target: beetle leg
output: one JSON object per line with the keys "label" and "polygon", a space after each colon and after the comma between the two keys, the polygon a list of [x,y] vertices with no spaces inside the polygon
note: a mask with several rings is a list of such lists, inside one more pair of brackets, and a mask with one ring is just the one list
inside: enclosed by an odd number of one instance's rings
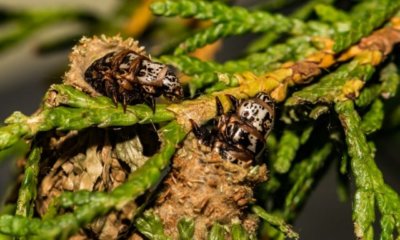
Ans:
{"label": "beetle leg", "polygon": [[[219,98],[217,97],[215,98],[216,104],[216,115],[219,116],[223,116],[224,112],[223,106]],[[214,118],[213,120],[212,118],[212,123],[214,126],[218,125],[219,120],[217,119],[219,118]]]}
{"label": "beetle leg", "polygon": [[113,102],[115,105],[116,108],[118,105],[118,97],[117,88],[114,83],[112,79],[110,78],[104,78],[105,82],[105,87],[106,95],[112,98]]}
{"label": "beetle leg", "polygon": [[236,110],[238,107],[240,103],[238,99],[232,95],[228,94],[225,95],[229,98],[229,99],[232,105],[232,111],[236,111]]}
{"label": "beetle leg", "polygon": [[112,97],[113,102],[116,108],[118,107],[118,103],[117,96],[115,93]]}
{"label": "beetle leg", "polygon": [[216,100],[216,104],[217,116],[220,116],[224,114],[224,111],[223,106],[219,98],[217,97],[214,99]]}
{"label": "beetle leg", "polygon": [[155,113],[155,98],[151,96],[144,98],[144,102],[151,108],[153,113]]}
{"label": "beetle leg", "polygon": [[192,131],[197,138],[199,139],[203,138],[204,132],[193,119],[189,119],[190,122],[192,126]]}
{"label": "beetle leg", "polygon": [[211,133],[210,131],[209,131],[205,128],[198,126],[198,125],[193,119],[189,119],[191,123],[192,127],[192,131],[196,138],[200,140],[201,143],[207,146],[209,146],[211,147],[213,143],[215,138],[214,137]]}
{"label": "beetle leg", "polygon": [[122,99],[122,105],[124,113],[126,113],[127,105],[128,105],[127,102],[127,98],[126,94],[123,94]]}

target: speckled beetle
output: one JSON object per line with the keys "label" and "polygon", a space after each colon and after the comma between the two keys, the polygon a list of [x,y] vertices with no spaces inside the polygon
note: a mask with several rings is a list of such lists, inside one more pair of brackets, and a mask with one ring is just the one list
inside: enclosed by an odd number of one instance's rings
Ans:
{"label": "speckled beetle", "polygon": [[112,52],[96,60],[89,66],[85,72],[85,81],[89,83],[96,91],[111,98],[115,104],[121,102],[125,111],[128,104],[147,103],[154,111],[155,103],[155,98],[162,94],[170,100],[175,100],[183,97],[183,91],[178,79],[172,71],[166,65],[152,61],[148,58],[131,50],[124,50],[120,51]]}
{"label": "speckled beetle", "polygon": [[215,150],[219,152],[224,159],[241,164],[249,164],[261,154],[265,145],[265,138],[269,133],[273,125],[274,115],[274,103],[267,93],[260,92],[253,98],[241,101],[230,95],[228,96],[234,107],[230,112],[223,114],[223,108],[220,100],[216,98],[218,120],[216,128],[215,127],[210,130],[204,127],[200,127],[192,120],[193,132],[198,139],[204,144],[211,147]]}

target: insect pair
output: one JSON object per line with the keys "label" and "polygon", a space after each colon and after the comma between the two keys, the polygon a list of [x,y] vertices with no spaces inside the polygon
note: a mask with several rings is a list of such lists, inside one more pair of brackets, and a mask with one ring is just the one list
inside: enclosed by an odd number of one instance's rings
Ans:
{"label": "insect pair", "polygon": [[[97,91],[102,94],[111,98],[115,104],[121,102],[125,112],[127,105],[141,103],[146,103],[151,107],[154,113],[155,103],[155,97],[163,95],[172,101],[183,97],[183,90],[175,74],[169,69],[167,65],[151,61],[149,58],[134,51],[128,49],[124,50],[111,52],[96,60],[89,66],[85,72],[85,80]],[[232,96],[228,95],[233,107],[231,111],[225,114],[220,100],[216,98],[218,120],[216,125],[210,130],[204,127],[199,127],[196,123],[192,121],[193,129],[194,134],[200,139],[202,143],[213,148],[219,152],[223,158],[233,162],[246,163],[250,163],[261,154],[265,144],[265,139],[272,127],[274,116],[274,104],[270,97],[266,93],[260,92],[253,98],[245,100],[239,100]]]}
{"label": "insect pair", "polygon": [[246,100],[238,100],[233,96],[227,95],[232,105],[232,109],[228,112],[224,114],[223,107],[218,97],[216,98],[217,114],[218,118],[214,125],[209,129],[205,127],[199,127],[192,119],[191,121],[194,134],[203,144],[210,147],[219,152],[222,157],[227,160],[238,164],[251,165],[262,153],[265,146],[265,140],[273,126],[274,116],[274,103],[268,94],[261,92],[254,97]]}
{"label": "insect pair", "polygon": [[162,95],[173,101],[183,97],[183,89],[176,76],[170,68],[164,64],[152,61],[147,57],[132,50],[126,49],[124,50],[111,52],[93,62],[86,70],[84,74],[85,81],[89,83],[96,91],[112,99],[115,104],[122,103],[125,112],[127,105],[145,103],[151,107],[154,113],[155,107],[155,97]]}

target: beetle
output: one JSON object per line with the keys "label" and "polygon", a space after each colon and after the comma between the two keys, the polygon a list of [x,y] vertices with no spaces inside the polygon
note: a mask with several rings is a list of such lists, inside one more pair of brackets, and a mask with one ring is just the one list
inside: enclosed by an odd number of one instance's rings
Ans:
{"label": "beetle", "polygon": [[[235,223],[241,224],[247,233],[255,236],[258,224],[258,219],[248,211],[249,205],[255,202],[253,189],[256,184],[266,181],[267,177],[267,168],[265,163],[256,161],[263,151],[265,144],[265,140],[272,128],[275,115],[274,110],[274,103],[267,93],[261,92],[246,100],[239,100],[231,95],[226,95],[230,101],[232,106],[230,111],[225,112],[219,98],[215,98],[217,113],[215,118],[207,124],[200,126],[192,119],[188,119],[192,125],[192,131],[182,143],[171,160],[171,169],[163,182],[163,187],[152,208],[154,214],[160,218],[166,235],[178,240],[178,227],[182,218],[187,218],[193,219],[193,239],[206,239],[212,226],[216,222],[227,227],[231,224],[233,218]],[[226,237],[232,239],[231,233],[227,233]]]}
{"label": "beetle", "polygon": [[155,107],[155,97],[163,95],[172,101],[183,98],[183,89],[178,79],[174,73],[167,65],[152,61],[146,56],[129,49],[125,49],[118,51],[113,51],[94,61],[86,70],[84,74],[85,81],[91,85],[95,90],[101,94],[111,98],[115,105],[121,102],[125,112],[127,105],[145,103],[151,107],[154,113]]}
{"label": "beetle", "polygon": [[199,127],[192,119],[191,122],[194,135],[204,144],[219,152],[224,159],[241,164],[248,165],[259,158],[265,146],[265,139],[273,127],[273,123],[275,116],[274,107],[274,103],[268,94],[261,92],[254,97],[246,100],[239,100],[231,95],[227,95],[232,104],[232,110],[224,114],[223,107],[218,97],[216,98],[217,114],[217,121],[211,129],[204,127]]}

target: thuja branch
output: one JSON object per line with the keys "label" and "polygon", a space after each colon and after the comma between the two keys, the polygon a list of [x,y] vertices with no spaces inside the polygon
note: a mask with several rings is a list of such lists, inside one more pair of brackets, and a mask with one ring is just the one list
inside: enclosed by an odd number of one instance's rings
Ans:
{"label": "thuja branch", "polygon": [[322,168],[327,160],[332,151],[333,147],[331,143],[327,143],[322,147],[314,151],[308,158],[301,161],[290,174],[289,177],[293,185],[288,194],[286,195],[283,213],[286,219],[292,220],[295,215],[297,210],[305,200],[311,189],[315,181],[315,176],[316,172]]}
{"label": "thuja branch", "polygon": [[[124,126],[146,122],[161,122],[173,119],[174,115],[169,110],[175,113],[181,124],[188,126],[188,117],[203,123],[215,116],[214,96],[220,96],[226,109],[230,106],[224,95],[229,94],[242,98],[252,96],[261,91],[271,92],[271,94],[276,100],[281,101],[285,98],[287,87],[296,83],[301,83],[312,77],[320,74],[322,68],[330,67],[335,61],[331,51],[332,43],[326,39],[322,41],[326,45],[325,49],[309,56],[304,60],[294,63],[284,64],[276,70],[259,76],[249,73],[235,74],[241,86],[226,90],[177,105],[172,105],[168,107],[161,105],[157,105],[156,112],[152,113],[151,109],[144,105],[129,106],[126,113],[122,112],[122,107],[115,108],[109,99],[102,97],[92,98],[70,87],[65,89],[55,86],[48,94],[47,104],[59,107],[46,108],[30,117],[25,116],[18,112],[5,121],[8,125],[0,128],[0,150],[9,147],[23,137],[28,138],[33,136],[38,132],[53,129],[67,130],[76,129],[81,129],[91,126],[105,127],[110,126]],[[392,45],[398,42],[398,32],[392,27],[377,33],[380,38],[372,36],[369,41],[365,41],[347,53],[346,59],[360,53],[356,50],[371,46],[382,46],[381,42],[389,42],[389,45],[383,45],[383,52],[387,54],[391,51]],[[205,104],[203,114],[192,114],[198,110],[197,104]],[[376,62],[383,58],[372,58]],[[60,90],[60,95],[53,95]],[[379,34],[388,32],[392,34]]]}
{"label": "thuja branch", "polygon": [[[340,67],[337,71],[322,78],[321,81],[315,84],[293,94],[293,95],[286,103],[288,106],[306,102],[314,103],[321,102],[331,102],[345,100],[343,99],[358,97],[361,89],[364,85],[366,81],[370,79],[375,69],[374,67],[383,62],[385,58],[392,50],[394,45],[400,42],[400,32],[397,28],[396,22],[393,26],[384,28],[375,32],[375,33],[368,37],[363,39],[359,44],[351,48],[338,59],[342,61],[350,58],[355,57],[353,61]],[[364,102],[368,100],[364,98],[371,96],[363,96]],[[370,91],[368,95],[373,94]]]}
{"label": "thuja branch", "polygon": [[104,198],[104,201],[115,201],[120,206],[133,199],[137,196],[138,192],[142,192],[151,186],[154,185],[161,172],[169,163],[171,157],[175,151],[176,145],[180,143],[186,134],[180,126],[175,121],[171,121],[169,124],[159,130],[159,134],[163,141],[163,147],[158,153],[153,156],[140,168],[130,175],[128,181],[119,186],[110,193],[109,195],[102,192],[94,192],[82,191],[71,193],[73,192],[65,192],[54,201],[49,211],[53,211],[52,215],[59,207],[66,208],[77,205],[78,206],[89,204],[94,201],[97,202]]}
{"label": "thuja branch", "polygon": [[32,217],[34,213],[34,206],[33,202],[36,198],[37,190],[37,180],[39,169],[40,156],[42,152],[41,148],[34,145],[29,155],[25,168],[24,174],[24,178],[22,181],[21,186],[19,190],[19,195],[17,203],[16,215],[27,217]]}
{"label": "thuja branch", "polygon": [[261,27],[265,23],[269,26],[276,26],[279,22],[279,28],[290,30],[294,27],[296,23],[301,23],[301,21],[294,19],[289,19],[280,14],[273,15],[263,11],[255,11],[251,12],[241,7],[230,7],[218,2],[212,2],[183,0],[175,1],[168,0],[164,1],[159,1],[152,4],[151,9],[155,15],[171,16],[192,17],[198,19],[205,20],[209,19],[216,23],[237,21],[246,23],[249,22],[255,24],[257,21]]}
{"label": "thuja branch", "polygon": [[103,127],[114,126],[129,126],[136,123],[163,122],[174,119],[174,114],[166,110],[166,105],[158,104],[155,113],[146,105],[142,104],[128,107],[125,114],[121,105],[116,107],[108,97],[99,97],[93,98],[86,94],[70,86],[62,85],[52,85],[44,100],[44,108],[32,116],[28,117],[17,111],[5,121],[7,125],[0,128],[0,149],[4,149],[11,146],[21,138],[29,138],[40,132],[47,131],[52,129],[65,130],[78,130],[93,126]]}
{"label": "thuja branch", "polygon": [[256,206],[252,206],[252,211],[258,215],[260,217],[269,223],[273,226],[277,227],[278,229],[288,237],[298,239],[299,237],[298,233],[294,232],[290,225],[286,224],[283,219],[283,218],[277,216],[269,213],[259,206],[254,205]]}
{"label": "thuja branch", "polygon": [[393,239],[394,230],[397,226],[397,234],[400,234],[400,215],[399,211],[400,205],[400,196],[388,186],[384,182],[382,174],[377,167],[374,161],[372,152],[361,127],[360,117],[354,108],[354,104],[350,101],[344,101],[336,104],[335,108],[338,114],[346,135],[346,140],[351,161],[351,166],[352,172],[355,178],[356,190],[354,201],[353,217],[356,236],[361,239],[373,239],[373,227],[372,225],[375,220],[375,203],[378,207],[379,211],[382,215],[381,223],[382,233],[382,239]]}
{"label": "thuja branch", "polygon": [[[215,97],[220,97],[225,110],[229,109],[229,102],[226,96],[228,94],[241,98],[252,96],[261,91],[269,92],[278,101],[283,101],[287,96],[287,88],[293,85],[308,83],[312,78],[321,74],[321,70],[329,67],[338,62],[355,58],[352,63],[344,66],[343,75],[334,87],[334,90],[340,89],[342,97],[333,101],[341,101],[355,97],[362,86],[359,79],[367,80],[376,65],[382,62],[385,56],[392,51],[393,45],[399,41],[398,22],[363,40],[360,44],[336,59],[336,53],[332,50],[335,43],[331,38],[313,38],[322,46],[317,52],[313,50],[298,62],[289,62],[281,65],[271,72],[265,68],[260,76],[250,72],[238,73],[235,70],[231,77],[237,80],[237,87],[202,96],[194,100],[188,100],[178,104],[165,105],[157,104],[155,114],[145,105],[130,106],[125,114],[121,107],[115,107],[109,98],[101,97],[93,98],[70,87],[55,85],[47,94],[41,110],[29,118],[19,113],[8,118],[6,126],[0,128],[0,150],[10,146],[21,138],[27,139],[42,131],[53,129],[64,130],[78,130],[92,126],[102,127],[111,126],[126,126],[138,123],[159,122],[166,122],[176,119],[159,132],[164,142],[160,152],[152,157],[145,165],[130,176],[128,181],[109,193],[87,192],[65,193],[53,204],[47,217],[43,220],[15,217],[7,215],[0,217],[0,228],[2,233],[13,234],[14,236],[65,237],[91,221],[96,217],[105,214],[113,209],[119,209],[157,183],[161,177],[161,170],[165,168],[175,151],[176,146],[190,129],[189,118],[201,124],[216,116]],[[376,199],[381,199],[380,209],[383,214],[382,224],[386,235],[392,234],[397,218],[393,211],[398,204],[387,208],[387,198],[377,195]],[[295,187],[290,197],[298,193],[300,184],[310,187],[309,180],[321,164],[331,149],[330,144],[319,152],[313,153],[316,162],[313,166]],[[361,232],[370,236],[370,216],[356,212],[365,205],[370,214],[370,202],[361,200],[357,202],[355,218]],[[350,44],[370,33],[371,29],[356,29],[351,39],[340,42],[338,46],[347,48]],[[398,6],[394,0],[393,4],[385,6],[380,15],[375,18],[377,22],[386,20]],[[55,216],[60,207],[72,207],[76,207],[74,212]],[[236,11],[234,16],[258,15],[238,9],[226,7],[229,11]],[[197,6],[198,2],[178,1],[188,5],[181,12],[189,11],[186,16],[191,16],[190,7]],[[221,7],[224,11],[211,13],[210,17],[218,22],[218,18],[226,14],[225,7]],[[385,191],[394,203],[398,200],[398,196],[386,187]],[[200,16],[209,12],[196,8],[194,16]],[[318,97],[336,94],[317,90]],[[293,207],[293,198],[289,198],[288,208]],[[379,101],[372,110],[380,111]],[[351,151],[352,138],[348,136],[348,144]],[[369,189],[365,193],[361,191],[360,195],[369,197]],[[216,224],[214,234],[221,235]],[[281,61],[284,57],[277,57],[271,61]],[[310,101],[312,95],[307,95],[304,101]],[[218,10],[219,6],[213,6],[213,10]],[[349,79],[353,74],[357,79]],[[341,116],[346,114],[337,110]],[[282,172],[288,171],[286,166]],[[28,207],[24,203],[21,207]],[[206,67],[213,68],[212,64]],[[356,186],[363,187],[362,183]],[[377,121],[371,121],[376,125]],[[350,155],[354,158],[354,152]]]}
{"label": "thuja branch", "polygon": [[[152,240],[168,240],[172,239],[170,238],[165,235],[163,225],[160,218],[151,211],[146,211],[140,217],[136,219],[135,224],[136,228],[145,236],[149,239]],[[189,238],[182,238],[184,239],[192,239],[193,235]],[[180,240],[182,237],[180,235]]]}
{"label": "thuja branch", "polygon": [[372,104],[370,110],[364,115],[362,120],[361,127],[363,130],[365,134],[370,134],[380,129],[382,126],[384,115],[383,107],[383,103],[380,99],[376,99]]}
{"label": "thuja branch", "polygon": [[373,10],[373,14],[371,14],[372,11],[363,11],[349,22],[349,27],[347,31],[342,32],[337,29],[338,33],[334,38],[335,42],[334,51],[339,52],[347,48],[353,44],[357,42],[363,37],[370,34],[374,29],[382,25],[386,20],[392,16],[399,10],[400,6],[400,1],[396,0],[381,0],[379,1],[372,1],[372,3],[376,3],[376,8]]}
{"label": "thuja branch", "polygon": [[42,220],[36,218],[30,219],[17,216],[5,215],[0,216],[0,233],[16,236],[29,236],[33,238],[43,238],[48,239],[57,237],[64,238],[75,232],[83,225],[90,222],[96,217],[105,214],[114,208],[118,209],[123,207],[127,203],[142,194],[148,189],[156,185],[159,181],[162,171],[169,163],[169,161],[175,151],[176,145],[184,138],[185,133],[179,125],[173,120],[171,123],[160,129],[159,133],[164,140],[162,149],[152,157],[141,167],[130,175],[128,181],[119,186],[110,193],[81,191],[71,194],[66,193],[62,196],[59,204],[65,207],[67,206],[78,205],[74,212],[55,216],[54,218]]}
{"label": "thuja branch", "polygon": [[[220,98],[225,108],[229,110],[229,102],[226,97],[226,93],[241,98],[252,96],[261,91],[270,92],[272,97],[279,101],[283,101],[286,97],[287,87],[297,84],[301,84],[313,77],[321,74],[321,69],[326,68],[335,63],[334,54],[331,49],[333,43],[328,39],[321,39],[321,42],[325,44],[325,49],[312,54],[305,59],[294,63],[288,62],[275,70],[259,76],[249,72],[235,75],[239,82],[239,86],[210,94],[211,95],[202,96],[194,100],[185,101],[179,104],[172,104],[167,109],[175,113],[179,122],[190,130],[189,118],[199,122],[206,122],[215,116],[215,105],[214,100],[217,95]],[[329,85],[338,84],[338,87],[332,90],[343,90],[342,99],[350,94],[358,92],[363,85],[359,79],[368,79],[374,66],[383,61],[384,57],[391,52],[393,45],[400,41],[400,34],[397,30],[398,25],[391,26],[377,31],[372,35],[364,39],[361,43],[339,57],[340,60],[349,59],[356,56],[355,62],[348,66],[355,66],[354,74],[358,77],[343,88],[343,82],[331,82],[332,76],[328,75],[327,80],[316,84],[297,93],[294,96],[296,100],[291,100],[286,104],[296,104],[299,102],[308,100],[313,102],[317,100],[310,100],[322,96],[326,97],[326,90],[332,91],[331,88],[321,87],[322,91],[315,91],[309,90],[325,84]],[[348,67],[343,67],[344,76],[339,77],[346,83],[349,78]],[[300,97],[303,91],[306,97]],[[199,104],[204,108],[198,109]],[[331,95],[335,97],[336,91]],[[362,68],[360,71],[358,65]],[[379,46],[378,50],[375,46]]]}
{"label": "thuja branch", "polygon": [[[268,48],[271,44],[275,42],[281,37],[282,37],[282,33],[280,33],[278,28],[276,32],[268,32],[254,41],[247,47],[246,52],[251,53],[257,52]],[[311,0],[304,4],[289,15],[290,18],[295,18],[303,21],[307,19],[311,13],[316,12],[317,14],[317,6],[324,4],[331,4],[335,1],[331,0]],[[308,28],[312,29],[314,30],[308,31],[313,35],[318,35],[320,34],[328,36],[330,32],[332,32],[330,28],[324,24],[320,22],[313,22],[307,22]]]}
{"label": "thuja branch", "polygon": [[318,28],[310,27],[305,23],[298,19],[285,17],[279,14],[273,14],[263,11],[249,11],[240,7],[229,7],[220,3],[209,3],[198,1],[192,1],[183,0],[179,1],[163,1],[155,2],[152,6],[152,10],[155,14],[167,16],[171,16],[192,17],[198,19],[211,19],[216,24],[197,33],[180,44],[180,47],[175,50],[175,54],[182,54],[186,52],[190,52],[205,45],[213,42],[223,37],[242,34],[248,32],[276,32],[278,33],[289,32],[295,35],[308,34],[322,36],[328,33],[327,26],[320,22]]}
{"label": "thuja branch", "polygon": [[277,44],[265,50],[264,52],[251,54],[239,60],[232,60],[221,64],[210,61],[202,61],[194,57],[183,55],[166,55],[161,57],[160,60],[173,65],[181,70],[185,74],[193,77],[189,82],[190,86],[195,90],[216,82],[217,81],[226,82],[226,78],[233,79],[232,73],[251,71],[258,74],[261,74],[279,67],[283,61],[303,59],[317,50],[313,45],[313,38],[304,36],[305,37],[297,37],[289,39],[287,42],[281,44]]}

